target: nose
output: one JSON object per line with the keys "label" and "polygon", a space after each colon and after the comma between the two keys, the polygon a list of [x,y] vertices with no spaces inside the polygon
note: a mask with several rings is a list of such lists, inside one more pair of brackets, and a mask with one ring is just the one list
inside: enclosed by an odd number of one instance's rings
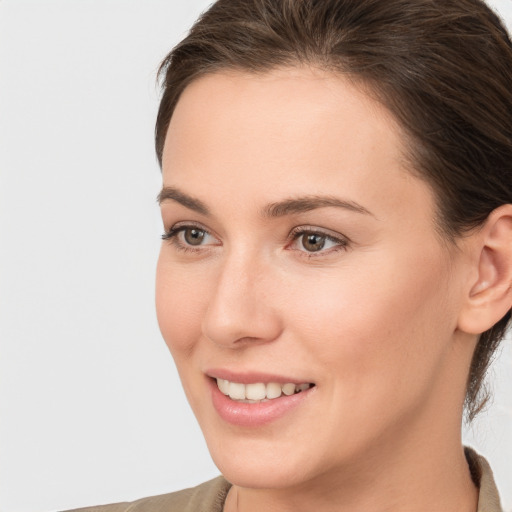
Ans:
{"label": "nose", "polygon": [[234,254],[226,259],[219,271],[218,275],[202,324],[203,334],[210,340],[218,345],[233,349],[256,343],[266,343],[274,340],[279,336],[282,327],[278,310],[275,306],[277,290],[272,284],[271,267],[255,257],[243,256]]}

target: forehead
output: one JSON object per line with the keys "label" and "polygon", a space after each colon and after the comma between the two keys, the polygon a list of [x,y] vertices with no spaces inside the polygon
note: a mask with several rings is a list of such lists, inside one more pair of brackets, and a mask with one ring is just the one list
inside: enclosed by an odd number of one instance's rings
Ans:
{"label": "forehead", "polygon": [[[390,149],[399,151],[402,144],[402,137],[399,127],[390,113],[366,93],[362,84],[356,85],[345,77],[316,68],[306,67],[278,68],[265,73],[246,73],[239,71],[226,71],[206,75],[193,82],[185,89],[175,109],[167,134],[164,155],[164,160],[179,148],[171,146],[177,137],[181,139],[200,139],[203,144],[216,144],[215,151],[220,152],[223,143],[229,142],[245,146],[245,151],[260,144],[271,150],[272,143],[289,142],[300,137],[311,141],[304,151],[322,138],[326,143],[333,142],[342,150],[352,148],[355,140],[364,145],[369,141],[387,144]],[[279,147],[279,153],[284,154],[289,145]]]}
{"label": "forehead", "polygon": [[346,78],[321,70],[309,68],[284,68],[261,74],[251,74],[235,71],[211,74],[201,77],[186,88],[177,105],[168,130],[163,155],[163,170],[164,186],[193,187],[194,195],[214,200],[217,194],[240,199],[240,206],[277,200],[284,196],[340,192],[359,202],[379,200],[397,208],[396,198],[417,180],[405,167],[403,155],[403,135],[393,117],[383,106]]}

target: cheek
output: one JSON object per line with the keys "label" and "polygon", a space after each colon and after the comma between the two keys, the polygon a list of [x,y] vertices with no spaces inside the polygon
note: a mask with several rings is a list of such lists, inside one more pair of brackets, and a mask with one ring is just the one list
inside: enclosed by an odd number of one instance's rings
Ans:
{"label": "cheek", "polygon": [[[303,293],[296,289],[287,324],[293,326],[294,338],[300,339],[309,352],[312,361],[317,361],[326,376],[331,376],[331,385],[343,391],[345,398],[353,397],[356,403],[364,396],[369,400],[394,392],[416,395],[426,389],[435,372],[454,327],[454,314],[447,298],[449,272],[443,259],[433,253],[422,255],[410,255],[398,261],[387,261],[384,253],[376,262],[375,255],[359,256],[357,264],[349,264],[336,276],[325,276],[313,286],[303,287]],[[430,264],[422,265],[423,259]]]}
{"label": "cheek", "polygon": [[159,326],[163,337],[177,363],[182,357],[191,353],[201,333],[201,319],[207,306],[206,294],[204,287],[207,283],[201,281],[201,289],[197,288],[200,284],[195,276],[190,274],[187,270],[165,260],[165,251],[163,247],[158,261],[156,276],[156,309]]}

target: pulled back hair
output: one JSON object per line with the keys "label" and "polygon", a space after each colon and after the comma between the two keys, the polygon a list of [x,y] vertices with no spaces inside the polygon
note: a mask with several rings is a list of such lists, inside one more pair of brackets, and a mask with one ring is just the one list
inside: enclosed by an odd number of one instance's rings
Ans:
{"label": "pulled back hair", "polygon": [[[483,224],[493,210],[503,204],[512,203],[512,42],[498,16],[482,0],[217,0],[197,21],[186,38],[167,55],[159,70],[163,91],[155,129],[156,152],[160,165],[167,130],[175,107],[183,90],[193,81],[206,74],[222,70],[238,70],[261,74],[277,67],[304,65],[315,66],[350,78],[363,86],[396,117],[405,135],[406,157],[414,174],[429,183],[435,194],[437,205],[436,225],[442,237],[451,242]],[[466,415],[470,422],[482,408],[490,396],[483,380],[494,354],[506,331],[511,314],[510,309],[505,317],[480,336],[472,361],[466,389]]]}

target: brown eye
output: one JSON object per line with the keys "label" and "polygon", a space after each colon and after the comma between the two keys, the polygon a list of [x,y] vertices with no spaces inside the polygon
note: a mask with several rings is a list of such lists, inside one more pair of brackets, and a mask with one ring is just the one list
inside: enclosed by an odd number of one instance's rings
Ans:
{"label": "brown eye", "polygon": [[327,237],[323,235],[316,233],[306,233],[302,235],[302,245],[305,250],[309,252],[316,252],[321,250],[324,248]]}
{"label": "brown eye", "polygon": [[197,246],[201,245],[205,237],[206,233],[205,231],[200,229],[194,228],[187,228],[183,230],[183,236],[185,241],[188,245]]}

